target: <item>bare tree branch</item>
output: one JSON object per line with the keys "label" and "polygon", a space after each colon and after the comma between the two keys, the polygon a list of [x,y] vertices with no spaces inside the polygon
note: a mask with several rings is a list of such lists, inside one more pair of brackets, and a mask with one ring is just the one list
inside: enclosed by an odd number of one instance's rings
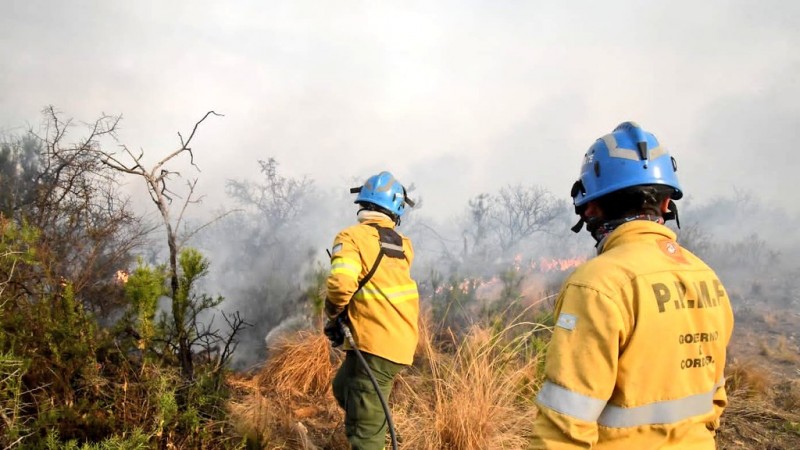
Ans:
{"label": "bare tree branch", "polygon": [[[174,198],[182,198],[179,194],[170,190],[167,183],[171,175],[182,176],[178,172],[170,170],[165,165],[184,152],[189,154],[190,162],[199,172],[199,168],[194,161],[194,156],[190,145],[200,125],[210,116],[223,116],[211,110],[195,123],[187,139],[179,132],[180,147],[159,160],[148,172],[142,165],[143,151],[136,157],[127,147],[122,146],[123,150],[133,162],[129,165],[124,164],[112,154],[97,149],[102,163],[120,172],[141,176],[147,185],[150,197],[160,213],[166,231],[169,254],[169,262],[173,325],[177,334],[177,355],[185,378],[189,380],[193,379],[192,344],[186,320],[189,319],[188,324],[196,324],[197,311],[188,311],[183,308],[193,309],[196,305],[191,301],[177,301],[180,287],[177,264],[178,254],[183,243],[176,238],[189,203],[195,203],[193,196],[197,180],[187,182],[188,193],[175,222],[171,214],[171,205]],[[109,121],[106,128],[98,127],[95,134],[104,133],[116,126],[116,122]]]}
{"label": "bare tree branch", "polygon": [[186,233],[185,234],[180,241],[181,247],[187,242],[195,235],[202,230],[211,225],[217,222],[230,214],[245,211],[242,209],[232,209],[224,212],[220,214],[191,231]]}

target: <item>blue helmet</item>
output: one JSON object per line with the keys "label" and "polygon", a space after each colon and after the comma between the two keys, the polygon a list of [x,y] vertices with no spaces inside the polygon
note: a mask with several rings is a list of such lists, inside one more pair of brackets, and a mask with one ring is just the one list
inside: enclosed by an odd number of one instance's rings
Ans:
{"label": "blue helmet", "polygon": [[360,204],[363,203],[368,203],[376,205],[386,210],[398,218],[404,213],[406,203],[413,207],[415,204],[406,197],[406,190],[399,181],[398,182],[390,172],[384,171],[367,179],[363,186],[350,189],[352,193],[359,193],[354,203]]}
{"label": "blue helmet", "polygon": [[598,139],[585,154],[579,180],[574,184],[571,195],[576,209],[588,202],[619,190],[638,185],[664,185],[675,189],[670,198],[677,200],[681,198],[683,194],[676,175],[677,167],[676,161],[658,141],[654,135],[645,131],[635,122],[624,122],[616,127],[613,132]]}

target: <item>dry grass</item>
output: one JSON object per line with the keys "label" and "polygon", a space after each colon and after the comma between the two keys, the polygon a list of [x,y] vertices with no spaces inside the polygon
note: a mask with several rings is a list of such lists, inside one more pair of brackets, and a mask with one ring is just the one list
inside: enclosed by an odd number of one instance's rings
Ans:
{"label": "dry grass", "polygon": [[781,409],[788,411],[800,411],[800,378],[795,378],[781,383],[776,386],[776,390],[778,394],[777,402]]}
{"label": "dry grass", "polygon": [[726,388],[729,403],[722,417],[722,426],[719,431],[718,446],[721,450],[765,449],[770,450],[800,448],[800,434],[792,428],[800,424],[800,415],[796,412],[800,404],[800,380],[777,381],[779,376],[768,371],[754,360],[741,361],[733,360],[726,370],[727,376]]}
{"label": "dry grass", "polygon": [[[546,328],[517,318],[506,328],[473,327],[462,337],[443,338],[440,332],[435,339],[427,322],[423,318],[415,365],[398,376],[390,401],[402,450],[424,450],[525,449],[528,444],[536,411],[533,401],[540,384],[543,341],[537,335]],[[291,336],[278,345],[261,371],[251,378],[230,380],[236,401],[230,404],[231,417],[240,435],[247,436],[253,448],[271,449],[344,450],[349,448],[343,430],[343,414],[330,393],[330,382],[339,363],[340,352],[331,352],[326,338],[320,333],[301,333]],[[726,371],[729,402],[718,437],[718,448],[725,450],[800,448],[800,382],[797,378],[779,379],[780,374],[767,369],[763,359],[732,360]],[[769,348],[769,361],[777,362],[777,354],[792,351],[790,342],[778,339],[769,345],[762,344],[762,352]]]}
{"label": "dry grass", "polygon": [[[423,319],[416,364],[398,377],[390,400],[401,448],[412,450],[455,449],[522,449],[527,445],[536,411],[533,401],[539,382],[539,356],[531,345],[534,330],[544,329],[536,324],[523,323],[498,331],[475,327],[461,341],[452,336],[449,342],[434,343],[427,321]],[[229,405],[232,420],[239,434],[248,438],[248,442],[257,448],[318,449],[344,450],[349,448],[343,432],[343,414],[330,392],[330,382],[340,361],[332,360],[328,342],[322,334],[299,333],[278,344],[263,369],[250,379],[229,380],[237,399]],[[439,348],[456,349],[452,352],[441,352]]]}
{"label": "dry grass", "polygon": [[800,415],[793,411],[781,409],[775,405],[776,397],[764,398],[755,398],[745,391],[733,391],[728,393],[729,403],[722,417],[722,426],[719,431],[718,445],[721,450],[760,449],[772,450],[796,448],[800,445],[800,436],[790,430],[793,424],[800,423]]}
{"label": "dry grass", "polygon": [[328,339],[321,333],[312,333],[308,331],[302,331],[296,334],[287,336],[276,343],[274,351],[264,367],[256,377],[257,383],[264,389],[274,390],[276,393],[293,397],[320,396],[324,395],[330,388],[330,382],[339,362],[335,366],[331,358],[330,345]]}
{"label": "dry grass", "polygon": [[764,399],[768,397],[773,384],[773,376],[762,366],[757,364],[751,360],[745,361],[734,359],[729,365],[726,371],[727,380],[726,383],[726,390],[737,393],[738,397],[744,397],[752,399]]}
{"label": "dry grass", "polygon": [[779,323],[779,314],[773,311],[770,311],[762,313],[762,319],[765,324],[771,329],[777,327]]}
{"label": "dry grass", "polygon": [[785,364],[796,364],[800,363],[800,354],[798,351],[797,346],[789,341],[785,336],[781,335],[774,339],[765,339],[761,341],[761,354],[774,361]]}
{"label": "dry grass", "polygon": [[418,365],[414,370],[399,377],[394,398],[394,413],[402,448],[420,450],[449,449],[521,449],[527,446],[536,409],[533,402],[539,379],[537,372],[539,364],[537,357],[528,358],[524,349],[530,334],[508,339],[504,338],[510,328],[495,334],[484,328],[472,328],[453,355],[439,353],[424,326],[421,335],[424,364]]}
{"label": "dry grass", "polygon": [[231,419],[240,435],[245,436],[250,444],[256,448],[269,449],[348,449],[342,428],[343,416],[330,391],[330,382],[338,363],[332,362],[330,348],[326,337],[320,333],[300,332],[286,338],[278,343],[262,370],[251,379],[230,381],[237,393],[236,400],[229,405]]}

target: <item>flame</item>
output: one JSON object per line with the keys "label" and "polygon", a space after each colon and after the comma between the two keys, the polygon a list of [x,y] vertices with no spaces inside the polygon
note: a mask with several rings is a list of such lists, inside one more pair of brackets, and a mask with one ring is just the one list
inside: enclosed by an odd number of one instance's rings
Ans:
{"label": "flame", "polygon": [[127,271],[123,269],[121,269],[116,271],[114,279],[114,282],[118,284],[123,284],[123,285],[127,283],[129,278],[129,275]]}
{"label": "flame", "polygon": [[566,271],[574,268],[580,265],[586,261],[586,257],[564,258],[547,258],[541,257],[537,259],[530,259],[527,264],[523,264],[523,254],[518,254],[513,257],[511,265],[512,269],[519,272],[525,268],[529,272],[545,272]]}
{"label": "flame", "polygon": [[540,271],[541,272],[564,271],[574,268],[586,262],[586,257],[580,257],[578,258],[541,258],[537,261],[531,261],[531,269]]}
{"label": "flame", "polygon": [[513,269],[518,272],[521,270],[522,264],[522,254],[518,254],[514,256],[512,264]]}
{"label": "flame", "polygon": [[[562,272],[573,269],[586,262],[587,257],[561,258],[546,258],[542,257],[524,262],[522,254],[518,254],[513,257],[511,265],[511,269],[517,272],[523,272],[523,276],[535,272],[541,273],[558,272]],[[467,294],[471,292],[476,292],[487,289],[492,289],[501,283],[500,278],[496,275],[490,278],[478,277],[467,277],[456,283],[446,283],[437,287],[433,293],[437,295],[446,292],[450,292],[457,291],[463,294]]]}
{"label": "flame", "polygon": [[440,294],[446,291],[451,292],[456,290],[464,294],[474,291],[486,283],[487,282],[480,277],[472,277],[474,278],[467,277],[462,280],[456,285],[449,284],[447,285],[437,287],[434,292],[436,294]]}

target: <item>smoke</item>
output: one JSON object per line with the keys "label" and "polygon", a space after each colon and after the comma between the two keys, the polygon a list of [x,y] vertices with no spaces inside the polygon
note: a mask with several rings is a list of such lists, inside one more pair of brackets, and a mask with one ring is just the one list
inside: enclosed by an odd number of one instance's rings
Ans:
{"label": "smoke", "polygon": [[679,233],[679,241],[704,259],[714,269],[727,288],[735,310],[754,307],[773,307],[794,309],[800,306],[800,281],[796,276],[800,268],[800,236],[792,231],[792,225],[800,219],[798,215],[774,204],[767,204],[747,191],[733,190],[729,195],[717,197],[707,202],[696,204],[690,202],[682,213],[684,227]]}
{"label": "smoke", "polygon": [[[800,7],[796,3],[731,1],[650,3],[623,1],[546,4],[539,2],[438,2],[325,4],[314,0],[283,3],[242,0],[221,6],[213,2],[132,4],[93,2],[75,5],[13,0],[0,19],[0,57],[9,62],[0,75],[0,129],[18,130],[49,103],[85,121],[102,111],[125,113],[119,141],[157,160],[176,146],[175,131],[185,132],[208,108],[226,114],[203,125],[194,144],[200,172],[176,168],[190,178],[198,176],[206,204],[237,210],[206,228],[191,241],[212,260],[205,290],[225,296],[225,309],[238,310],[254,325],[244,335],[239,357],[256,362],[264,352],[264,335],[290,317],[310,315],[308,290],[315,286],[313,274],[328,267],[325,252],[337,231],[355,221],[355,208],[346,188],[384,168],[416,187],[422,206],[408,215],[399,230],[413,238],[417,255],[412,274],[429,293],[433,277],[492,277],[512,266],[516,254],[530,260],[591,256],[594,242],[585,232],[575,236],[568,228],[575,222],[566,197],[586,147],[623,120],[635,120],[656,134],[677,159],[686,198],[679,203],[684,227],[680,234],[745,301],[770,300],[784,294],[765,292],[764,286],[782,285],[792,298],[789,271],[797,269],[798,234],[792,228],[800,212],[791,189],[798,167],[794,150],[800,128],[798,69],[800,65]],[[498,222],[478,223],[469,202],[483,193],[493,197],[508,186],[537,186],[566,205],[543,231],[501,242]],[[280,224],[265,206],[233,196],[227,181],[265,184],[257,159],[272,155],[280,161],[279,176],[313,182],[304,195],[289,202],[291,219]],[[151,211],[148,196],[138,182],[129,184],[134,204]],[[189,211],[198,225],[217,215],[209,208]],[[146,260],[162,261],[157,249]]]}
{"label": "smoke", "polygon": [[[242,333],[235,358],[236,368],[249,367],[264,360],[269,342],[285,331],[313,327],[315,316],[314,302],[320,299],[320,291],[329,267],[326,251],[337,232],[355,222],[357,208],[348,188],[364,181],[365,175],[335,187],[321,185],[305,176],[286,174],[275,159],[260,162],[260,173],[251,172],[249,178],[228,181],[228,204],[237,209],[206,228],[189,244],[199,248],[211,260],[211,270],[200,288],[225,297],[222,309],[228,312],[238,311],[251,326]],[[404,215],[399,231],[411,238],[416,251],[412,272],[424,297],[433,291],[434,278],[459,279],[470,277],[479,285],[510,269],[519,271],[521,263],[527,271],[549,272],[552,258],[571,258],[587,253],[570,243],[572,236],[557,234],[558,229],[568,229],[570,208],[548,191],[535,186],[514,185],[501,187],[496,192],[484,194],[482,203],[470,202],[460,206],[461,212],[442,221],[437,211],[427,211],[425,195],[417,195],[414,180],[404,180],[419,204]],[[527,215],[535,209],[540,209],[539,215]]]}
{"label": "smoke", "polygon": [[[339,230],[355,222],[356,205],[347,190],[357,177],[336,187],[325,186],[306,178],[281,173],[277,161],[271,178],[233,181],[268,194],[243,200],[241,192],[229,189],[228,196],[241,209],[210,227],[196,242],[210,257],[213,268],[206,284],[225,297],[224,310],[238,310],[252,326],[242,335],[236,363],[238,367],[247,367],[264,360],[268,343],[285,331],[313,327],[313,299],[329,267],[325,251]],[[437,297],[447,283],[475,301],[489,293],[515,292],[519,295],[543,295],[543,290],[524,289],[525,279],[555,288],[578,261],[593,256],[595,243],[586,232],[576,235],[568,229],[576,220],[570,204],[538,186],[510,185],[485,194],[481,203],[476,195],[449,218],[426,209],[425,195],[419,195],[420,207],[405,215],[399,230],[413,240],[416,256],[412,272],[423,295],[423,305]],[[785,232],[798,218],[779,206],[766,204],[746,191],[736,190],[703,203],[688,198],[681,206],[682,229],[678,230],[680,241],[715,268],[738,306],[758,301],[793,307],[797,302],[798,283],[792,275],[800,269],[796,255],[800,245],[798,235]],[[510,225],[504,221],[514,204],[504,204],[502,192],[539,192],[542,197],[530,204],[515,205],[530,209],[542,202],[553,210],[534,232],[519,234],[510,247],[502,227]],[[289,185],[300,186],[293,196],[281,195]],[[561,264],[564,270],[551,270]]]}

